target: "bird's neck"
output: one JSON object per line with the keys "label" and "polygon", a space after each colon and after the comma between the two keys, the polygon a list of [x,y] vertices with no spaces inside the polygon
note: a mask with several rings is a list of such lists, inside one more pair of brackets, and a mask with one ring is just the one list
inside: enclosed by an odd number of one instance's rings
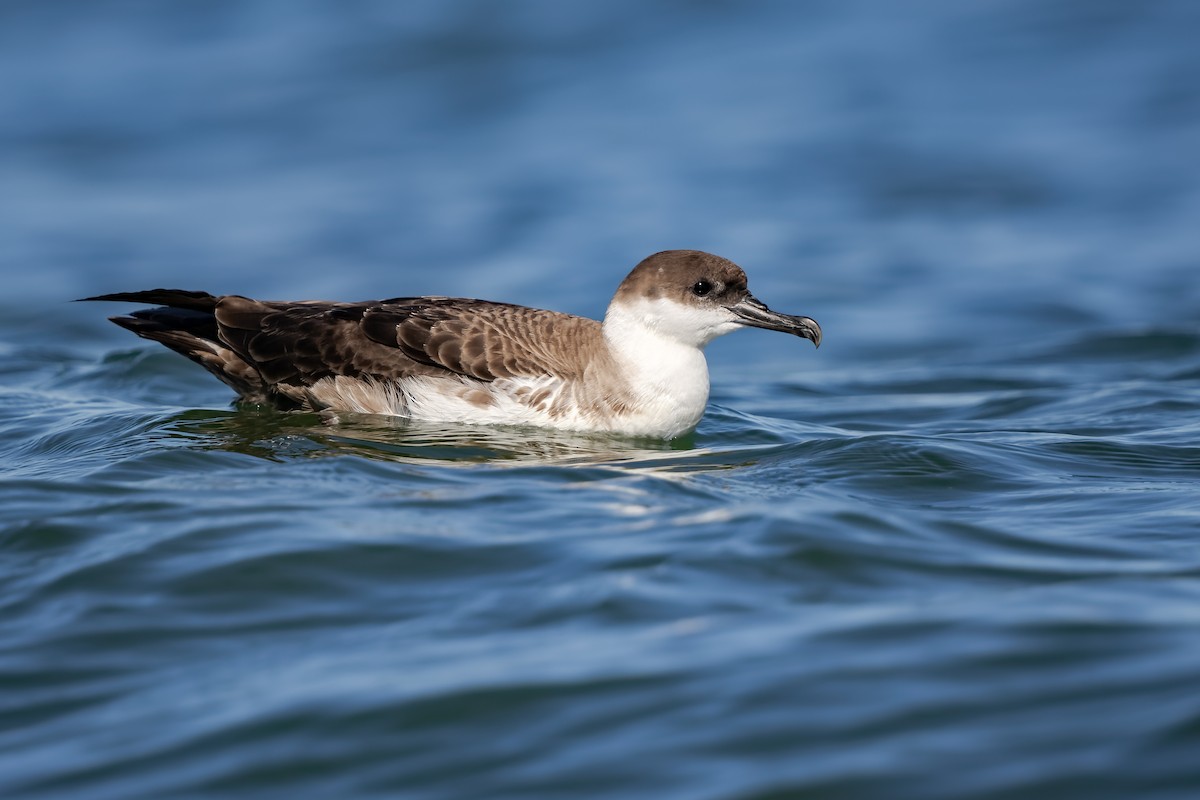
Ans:
{"label": "bird's neck", "polygon": [[608,351],[621,373],[631,393],[637,398],[640,405],[669,424],[680,428],[678,434],[695,426],[703,413],[709,393],[709,380],[707,364],[701,345],[682,342],[662,330],[654,321],[634,308],[615,303],[609,307],[603,325],[603,336]]}

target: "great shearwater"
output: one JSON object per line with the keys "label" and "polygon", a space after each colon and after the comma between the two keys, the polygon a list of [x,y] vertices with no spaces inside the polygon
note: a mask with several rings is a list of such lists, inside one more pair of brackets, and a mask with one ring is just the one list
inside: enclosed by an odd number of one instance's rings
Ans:
{"label": "great shearwater", "polygon": [[694,429],[704,412],[710,388],[704,347],[715,338],[746,326],[787,332],[821,344],[821,328],[812,318],[775,313],[748,292],[745,271],[729,260],[702,251],[674,250],[653,254],[639,263],[619,285],[602,322],[557,312],[482,300],[428,296],[353,303],[319,301],[277,302],[168,289],[102,295],[85,300],[136,302],[161,306],[111,318],[118,325],[164,345],[203,366],[248,401],[292,409],[398,415],[434,421],[548,426],[553,428],[673,438]]}

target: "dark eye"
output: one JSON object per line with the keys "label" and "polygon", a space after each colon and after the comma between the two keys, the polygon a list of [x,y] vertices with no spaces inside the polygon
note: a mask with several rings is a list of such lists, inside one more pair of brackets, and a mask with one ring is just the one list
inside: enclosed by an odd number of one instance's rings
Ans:
{"label": "dark eye", "polygon": [[705,279],[701,279],[694,284],[691,288],[692,292],[697,296],[703,297],[707,295],[712,291],[713,287],[711,283]]}

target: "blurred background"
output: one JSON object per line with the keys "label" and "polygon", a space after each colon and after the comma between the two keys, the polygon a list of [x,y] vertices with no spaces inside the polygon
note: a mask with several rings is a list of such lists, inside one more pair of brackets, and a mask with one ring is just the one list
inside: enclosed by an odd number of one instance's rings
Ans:
{"label": "blurred background", "polygon": [[1012,0],[886,2],[619,0],[605,4],[268,0],[175,0],[171,2],[7,1],[0,8],[0,264],[6,276],[5,304],[50,303],[84,294],[167,285],[273,297],[358,299],[420,293],[467,294],[600,315],[616,282],[644,255],[666,248],[707,248],[743,264],[766,302],[808,314],[832,306],[830,344],[942,335],[957,313],[1014,332],[1032,314],[1113,314],[1123,307],[1132,275],[1159,316],[1197,308],[1197,240],[1200,128],[1200,8],[1186,1]]}

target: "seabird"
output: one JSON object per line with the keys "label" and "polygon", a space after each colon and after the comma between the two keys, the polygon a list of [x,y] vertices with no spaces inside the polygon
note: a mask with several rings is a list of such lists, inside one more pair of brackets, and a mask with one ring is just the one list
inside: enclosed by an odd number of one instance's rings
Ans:
{"label": "seabird", "polygon": [[708,402],[709,378],[703,348],[715,338],[745,326],[796,334],[819,346],[823,333],[813,318],[775,313],[748,292],[745,271],[729,260],[697,250],[674,250],[657,253],[641,261],[619,285],[602,322],[557,312],[483,300],[429,296],[351,303],[319,301],[277,302],[168,289],[100,295],[85,300],[144,303],[159,306],[110,320],[144,338],[156,341],[202,365],[247,401],[289,409],[397,415],[433,421],[533,425],[569,430],[619,433],[671,439],[695,428]]}

